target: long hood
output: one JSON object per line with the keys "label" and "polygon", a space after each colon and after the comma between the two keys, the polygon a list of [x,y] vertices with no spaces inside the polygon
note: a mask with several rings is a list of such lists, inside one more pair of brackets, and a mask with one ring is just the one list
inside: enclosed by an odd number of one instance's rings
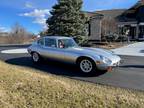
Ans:
{"label": "long hood", "polygon": [[113,61],[115,61],[115,59],[120,59],[120,57],[119,57],[110,51],[103,49],[98,48],[94,48],[80,47],[76,47],[71,49],[72,51],[87,55],[92,55],[93,56],[97,55],[106,57]]}
{"label": "long hood", "polygon": [[94,54],[98,55],[107,56],[108,57],[112,55],[112,51],[111,53],[110,51],[98,48],[94,48],[80,47],[76,47],[74,48],[70,48],[71,51],[77,52],[85,54],[90,54],[94,55]]}

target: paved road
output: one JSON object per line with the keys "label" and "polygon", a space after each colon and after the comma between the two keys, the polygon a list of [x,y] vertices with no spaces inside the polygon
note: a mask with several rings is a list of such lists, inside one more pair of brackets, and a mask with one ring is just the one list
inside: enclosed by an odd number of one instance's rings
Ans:
{"label": "paved road", "polygon": [[[96,83],[113,86],[125,88],[141,90],[144,91],[144,57],[138,57],[126,56],[122,56],[122,58],[124,61],[124,62],[120,67],[113,70],[113,72],[103,73],[99,73],[98,71],[98,74],[94,76],[87,76],[80,74],[78,70],[72,66],[65,64],[61,65],[60,63],[51,63],[47,62],[40,65],[36,65],[32,63],[30,56],[27,54],[4,54],[0,53],[0,59],[10,64],[33,68],[43,71],[47,73],[55,74],[56,75],[63,76],[76,79],[94,83]],[[20,48],[24,48],[27,46],[14,46],[12,47],[0,47],[0,51],[10,49]]]}

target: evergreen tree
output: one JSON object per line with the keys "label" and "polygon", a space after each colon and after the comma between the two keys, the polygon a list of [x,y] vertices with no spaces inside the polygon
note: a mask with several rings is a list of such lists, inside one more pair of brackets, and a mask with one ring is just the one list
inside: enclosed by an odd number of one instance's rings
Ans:
{"label": "evergreen tree", "polygon": [[86,18],[85,16],[81,11],[82,6],[83,2],[82,0],[58,0],[58,3],[55,5],[54,5],[52,10],[51,13],[52,16],[49,18],[48,19],[46,23],[47,23],[49,29],[48,30],[48,34],[51,35],[68,36],[77,36],[75,37],[80,38],[80,36],[85,36],[86,34],[85,26]]}

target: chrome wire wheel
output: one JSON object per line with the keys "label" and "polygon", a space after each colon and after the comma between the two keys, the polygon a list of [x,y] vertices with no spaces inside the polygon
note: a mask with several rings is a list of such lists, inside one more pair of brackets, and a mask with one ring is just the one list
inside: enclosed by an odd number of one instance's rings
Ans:
{"label": "chrome wire wheel", "polygon": [[80,64],[80,69],[85,73],[90,73],[93,69],[93,65],[91,61],[87,59],[85,59],[81,61]]}
{"label": "chrome wire wheel", "polygon": [[33,61],[35,62],[39,62],[39,58],[40,59],[38,54],[37,53],[33,53],[32,56]]}

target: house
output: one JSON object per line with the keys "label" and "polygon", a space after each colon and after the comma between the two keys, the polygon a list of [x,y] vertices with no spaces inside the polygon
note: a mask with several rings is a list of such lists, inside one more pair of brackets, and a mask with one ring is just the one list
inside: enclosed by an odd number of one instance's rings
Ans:
{"label": "house", "polygon": [[88,32],[89,40],[92,41],[101,41],[104,35],[104,34],[115,33],[115,32],[120,35],[124,35],[126,32],[129,39],[134,40],[140,40],[144,39],[144,0],[140,0],[142,1],[138,1],[135,5],[128,9],[118,9],[108,10],[98,11],[90,13],[87,12],[87,14],[90,18],[89,22],[87,23],[89,24],[88,29],[89,34]]}

